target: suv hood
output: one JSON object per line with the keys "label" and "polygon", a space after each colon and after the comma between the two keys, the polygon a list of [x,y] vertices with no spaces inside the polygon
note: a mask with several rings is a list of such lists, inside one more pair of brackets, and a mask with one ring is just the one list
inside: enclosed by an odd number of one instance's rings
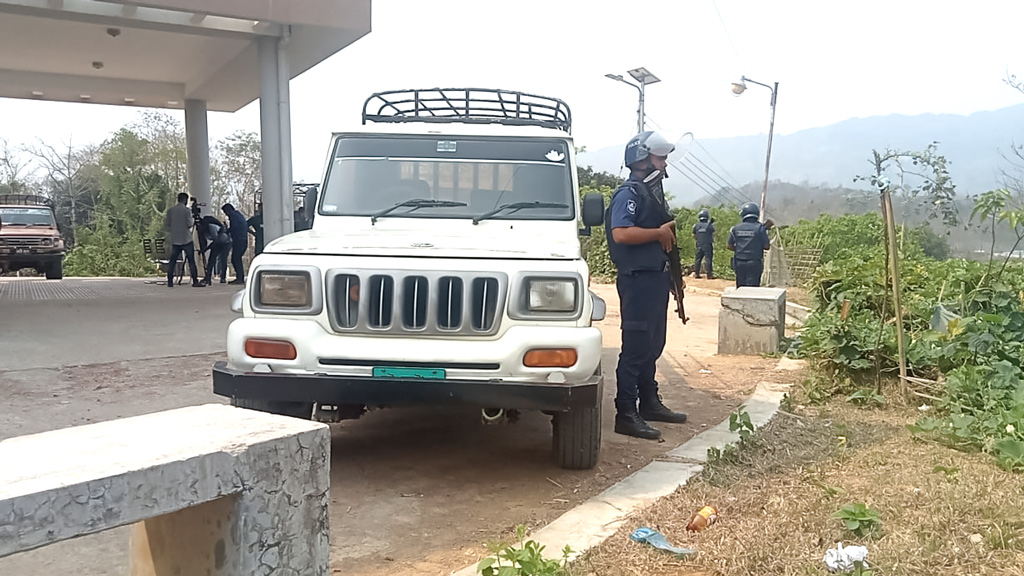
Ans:
{"label": "suv hood", "polygon": [[485,223],[468,229],[462,234],[451,231],[440,233],[436,230],[403,230],[375,228],[342,232],[333,230],[324,231],[310,230],[283,236],[266,246],[264,252],[375,256],[396,256],[464,258],[563,259],[579,259],[580,247],[576,234],[576,221],[558,223],[558,230],[553,230],[549,223],[543,230],[530,230],[531,226]]}
{"label": "suv hood", "polygon": [[51,226],[45,226],[41,225],[33,226],[11,225],[0,224],[0,236],[11,237],[15,236],[22,237],[28,236],[31,237],[55,237],[59,236],[59,231],[55,228]]}

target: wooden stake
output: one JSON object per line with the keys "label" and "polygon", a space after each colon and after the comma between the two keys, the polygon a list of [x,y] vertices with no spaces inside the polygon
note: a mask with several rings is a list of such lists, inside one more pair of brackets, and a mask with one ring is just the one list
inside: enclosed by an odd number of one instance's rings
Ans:
{"label": "wooden stake", "polygon": [[889,186],[885,186],[881,191],[882,212],[885,220],[887,240],[889,249],[889,263],[892,286],[897,333],[898,357],[900,377],[900,389],[902,396],[907,397],[906,377],[907,379],[906,356],[904,341],[904,330],[902,318],[902,311],[900,293],[900,280],[896,239],[896,229]]}

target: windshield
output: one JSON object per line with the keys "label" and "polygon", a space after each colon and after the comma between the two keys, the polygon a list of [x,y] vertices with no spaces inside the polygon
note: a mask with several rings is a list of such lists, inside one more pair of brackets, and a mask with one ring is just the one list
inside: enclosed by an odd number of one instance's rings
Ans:
{"label": "windshield", "polygon": [[[386,211],[388,217],[472,219],[507,204],[525,202],[546,204],[535,209],[507,211],[492,215],[490,219],[523,220],[574,220],[575,216],[567,142],[555,139],[513,140],[476,138],[350,137],[338,140],[323,192],[319,214],[372,217]],[[388,211],[399,203],[415,201],[411,204]]]}
{"label": "windshield", "polygon": [[54,220],[52,214],[48,209],[34,208],[0,208],[0,225],[41,226],[55,226]]}

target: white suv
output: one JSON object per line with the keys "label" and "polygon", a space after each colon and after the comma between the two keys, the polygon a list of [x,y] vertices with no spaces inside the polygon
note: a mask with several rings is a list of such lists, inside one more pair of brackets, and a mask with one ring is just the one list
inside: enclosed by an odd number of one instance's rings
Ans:
{"label": "white suv", "polygon": [[578,236],[603,221],[603,198],[592,194],[580,202],[568,107],[561,100],[499,90],[433,89],[377,93],[364,104],[363,123],[373,122],[373,129],[334,134],[320,191],[305,203],[313,219],[312,229],[276,239],[254,260],[247,284],[235,307],[244,316],[232,322],[227,335],[228,362],[218,362],[213,372],[214,390],[237,406],[328,421],[357,417],[369,406],[464,404],[480,407],[485,421],[530,408],[553,415],[554,455],[560,466],[575,469],[593,468],[599,458],[601,430],[601,333],[591,322],[604,316],[604,302],[588,291],[589,269],[581,254]]}

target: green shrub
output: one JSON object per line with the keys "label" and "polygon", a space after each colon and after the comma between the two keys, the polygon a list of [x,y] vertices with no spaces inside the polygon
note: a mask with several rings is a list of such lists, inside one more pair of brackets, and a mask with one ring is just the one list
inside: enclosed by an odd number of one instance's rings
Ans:
{"label": "green shrub", "polygon": [[135,277],[150,276],[158,273],[157,267],[145,257],[143,252],[142,239],[131,235],[124,236],[116,234],[105,219],[97,219],[92,226],[79,229],[76,246],[65,256],[64,271],[66,276],[104,276]]}
{"label": "green shrub", "polygon": [[[1024,267],[1014,264],[996,279],[989,275],[987,264],[957,259],[938,262],[919,253],[900,262],[908,368],[912,374],[943,380],[943,389],[930,391],[938,398],[935,415],[922,418],[910,429],[916,433],[960,449],[982,450],[991,453],[1007,468],[1024,470],[1024,273]],[[897,347],[891,298],[885,283],[885,256],[880,250],[870,250],[866,256],[848,256],[822,265],[812,284],[817,302],[816,311],[809,318],[800,339],[799,352],[838,384],[832,393],[845,393],[875,376],[876,370],[893,374],[897,367]]]}

